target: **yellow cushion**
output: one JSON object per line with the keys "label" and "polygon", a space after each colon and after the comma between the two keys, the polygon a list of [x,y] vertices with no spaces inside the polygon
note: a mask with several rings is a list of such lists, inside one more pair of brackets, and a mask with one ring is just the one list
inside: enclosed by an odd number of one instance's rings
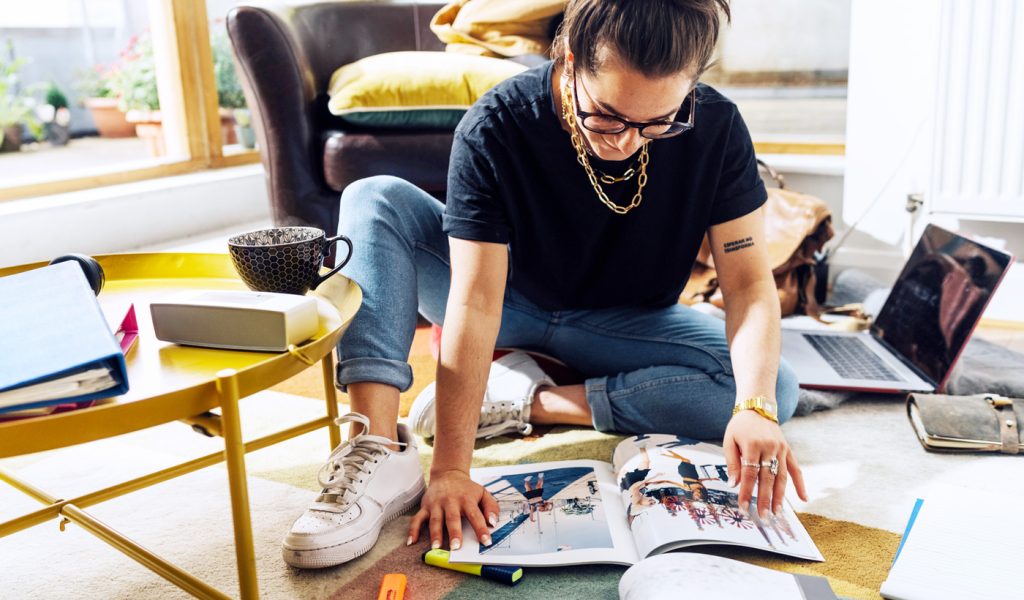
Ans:
{"label": "yellow cushion", "polygon": [[379,127],[454,127],[465,112],[478,98],[498,83],[526,69],[523,65],[501,59],[441,52],[408,51],[378,54],[341,67],[332,76],[329,86],[329,111],[347,121],[361,125]]}

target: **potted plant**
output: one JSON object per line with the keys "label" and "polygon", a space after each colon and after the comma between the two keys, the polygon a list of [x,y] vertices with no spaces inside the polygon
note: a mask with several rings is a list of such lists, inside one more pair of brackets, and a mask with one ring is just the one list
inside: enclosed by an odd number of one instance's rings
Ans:
{"label": "potted plant", "polygon": [[37,107],[36,115],[43,124],[46,140],[55,146],[66,146],[70,139],[70,112],[67,98],[55,83],[51,82],[45,95],[46,103]]}
{"label": "potted plant", "polygon": [[[42,138],[42,129],[33,112],[35,101],[29,88],[25,88],[21,85],[18,73],[25,62],[22,58],[6,61],[0,58],[0,152],[12,152],[19,151],[22,143],[22,126],[26,126],[35,138]],[[12,56],[11,42],[8,42],[8,51],[4,54]]]}
{"label": "potted plant", "polygon": [[145,141],[148,154],[152,156],[164,156],[166,151],[163,133],[152,41],[147,32],[132,37],[115,67],[110,70],[108,81],[110,92],[117,100],[118,108],[125,113],[126,120],[134,125],[136,134]]}
{"label": "potted plant", "polygon": [[256,144],[255,130],[252,126],[252,119],[250,110],[247,108],[238,108],[233,111],[235,122],[235,127],[236,135],[240,144],[247,149],[251,149],[255,148]]}
{"label": "potted plant", "polygon": [[96,65],[91,69],[79,73],[77,88],[82,97],[81,102],[90,112],[93,122],[100,136],[107,138],[113,138],[136,137],[135,126],[127,121],[124,114],[118,106],[118,99],[110,88],[110,84],[115,66]]}
{"label": "potted plant", "polygon": [[[223,145],[239,144],[239,138],[249,134],[246,132],[237,133],[239,129],[251,128],[251,118],[246,126],[238,126],[237,115],[242,114],[244,120],[245,114],[238,111],[247,107],[244,94],[237,76],[235,64],[227,35],[222,31],[218,29],[211,39],[211,45],[214,62],[214,70],[220,111]],[[252,145],[244,146],[251,149],[255,144],[255,137],[252,133]]]}

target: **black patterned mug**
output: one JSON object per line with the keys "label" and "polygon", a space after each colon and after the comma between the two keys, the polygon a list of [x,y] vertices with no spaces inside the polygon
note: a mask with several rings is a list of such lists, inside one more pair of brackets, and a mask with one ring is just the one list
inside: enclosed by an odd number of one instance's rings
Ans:
{"label": "black patterned mug", "polygon": [[[303,295],[309,290],[314,289],[345,266],[351,257],[353,248],[351,241],[343,235],[327,238],[323,230],[312,227],[277,227],[248,232],[231,237],[228,241],[229,252],[237,272],[249,288],[255,291],[286,293]],[[323,275],[319,273],[325,258],[334,244],[340,241],[348,245],[348,253],[335,268]]]}

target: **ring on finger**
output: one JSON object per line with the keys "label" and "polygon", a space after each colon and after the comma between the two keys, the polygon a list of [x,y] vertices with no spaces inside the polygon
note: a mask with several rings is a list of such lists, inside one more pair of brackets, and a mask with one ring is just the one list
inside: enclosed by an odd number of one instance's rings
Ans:
{"label": "ring on finger", "polygon": [[760,469],[763,466],[767,466],[760,463],[756,462],[750,462],[741,460],[741,466],[743,467],[747,467]]}
{"label": "ring on finger", "polygon": [[778,472],[778,461],[776,457],[774,457],[768,461],[762,462],[760,463],[760,467],[767,468],[772,476],[777,476]]}

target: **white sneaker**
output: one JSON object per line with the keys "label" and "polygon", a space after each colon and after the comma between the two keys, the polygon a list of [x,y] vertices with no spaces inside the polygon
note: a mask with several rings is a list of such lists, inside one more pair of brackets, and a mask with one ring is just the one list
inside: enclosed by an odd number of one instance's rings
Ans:
{"label": "white sneaker", "polygon": [[[476,437],[489,438],[511,432],[528,435],[532,432],[532,426],[529,422],[530,407],[536,390],[541,386],[555,386],[554,382],[526,352],[516,351],[502,357],[491,364]],[[431,383],[416,398],[409,412],[409,422],[415,434],[428,438],[435,436],[435,384]]]}
{"label": "white sneaker", "polygon": [[[392,441],[385,437],[362,433],[344,442],[334,449],[317,476],[323,491],[294,523],[283,541],[283,560],[290,565],[303,568],[318,568],[332,566],[349,561],[369,551],[377,540],[382,527],[415,505],[424,491],[424,481],[415,440],[404,425],[398,424],[398,445],[405,448],[399,453],[387,447]],[[360,423],[366,432],[369,427],[369,419],[360,413],[351,413],[336,419],[337,424]]]}

